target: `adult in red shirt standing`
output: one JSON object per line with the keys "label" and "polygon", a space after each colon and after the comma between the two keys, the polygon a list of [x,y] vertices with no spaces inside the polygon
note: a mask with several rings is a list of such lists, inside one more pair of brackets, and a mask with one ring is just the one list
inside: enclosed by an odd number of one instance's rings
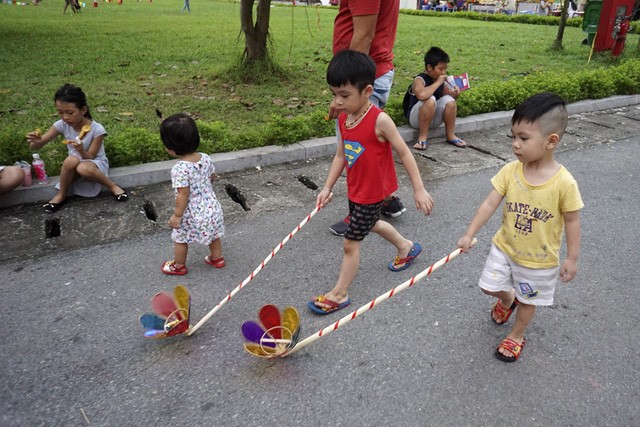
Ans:
{"label": "adult in red shirt standing", "polygon": [[[387,102],[393,81],[394,74],[393,53],[393,47],[395,43],[399,12],[399,0],[341,0],[338,13],[334,21],[333,44],[333,53],[347,49],[356,50],[367,54],[372,57],[376,65],[376,73],[373,92],[369,100],[379,108],[383,108]],[[381,214],[390,217],[398,217],[407,210],[397,196],[392,195],[384,200]],[[349,215],[343,220],[329,227],[333,234],[343,237],[346,232],[349,221]],[[334,109],[330,108],[329,117],[335,119],[338,115]]]}

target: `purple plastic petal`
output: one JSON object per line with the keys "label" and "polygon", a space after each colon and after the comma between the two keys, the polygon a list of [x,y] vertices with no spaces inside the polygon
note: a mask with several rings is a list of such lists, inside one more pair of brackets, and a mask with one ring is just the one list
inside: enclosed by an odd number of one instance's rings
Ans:
{"label": "purple plastic petal", "polygon": [[[245,321],[242,325],[241,329],[244,337],[248,341],[260,344],[263,337],[270,339],[273,338],[268,334],[265,335],[266,331],[257,323],[253,321]],[[274,347],[277,345],[273,342],[263,342],[262,345],[269,347]]]}

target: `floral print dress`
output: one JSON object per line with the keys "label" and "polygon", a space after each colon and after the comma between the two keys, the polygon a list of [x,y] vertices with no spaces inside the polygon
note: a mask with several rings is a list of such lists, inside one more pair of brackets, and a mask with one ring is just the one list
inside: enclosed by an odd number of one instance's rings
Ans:
{"label": "floral print dress", "polygon": [[172,186],[175,190],[176,196],[178,188],[188,187],[190,191],[188,203],[183,215],[180,227],[172,230],[172,240],[177,243],[197,243],[207,245],[224,235],[224,228],[222,208],[213,190],[211,183],[211,177],[215,170],[213,163],[207,154],[199,153],[202,157],[198,162],[178,161],[171,171]]}

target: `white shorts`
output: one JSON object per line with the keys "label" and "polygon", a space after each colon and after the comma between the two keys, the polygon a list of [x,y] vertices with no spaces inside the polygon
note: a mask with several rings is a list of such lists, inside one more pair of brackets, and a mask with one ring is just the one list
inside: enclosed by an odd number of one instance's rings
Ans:
{"label": "white shorts", "polygon": [[482,289],[493,292],[515,290],[516,297],[521,303],[539,306],[549,306],[553,304],[553,298],[559,271],[558,267],[539,269],[535,269],[524,267],[514,262],[505,254],[493,244],[478,284]]}
{"label": "white shorts", "polygon": [[[436,101],[434,95],[430,98],[436,102],[436,110],[429,127],[431,129],[436,129],[443,123],[444,119],[444,109],[448,103],[455,100],[451,95],[445,95]],[[418,101],[411,110],[409,117],[409,125],[415,129],[419,129],[420,124],[419,113],[420,109],[424,103],[423,101]]]}

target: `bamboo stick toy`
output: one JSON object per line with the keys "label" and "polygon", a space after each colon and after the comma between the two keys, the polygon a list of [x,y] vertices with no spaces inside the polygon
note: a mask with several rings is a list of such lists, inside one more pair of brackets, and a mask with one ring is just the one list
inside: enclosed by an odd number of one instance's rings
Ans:
{"label": "bamboo stick toy", "polygon": [[191,335],[198,329],[239,291],[256,276],[287,242],[306,224],[310,221],[313,216],[322,208],[318,204],[313,211],[306,216],[304,220],[285,237],[272,251],[251,274],[224,298],[194,326],[189,328],[186,333],[187,337]]}
{"label": "bamboo stick toy", "polygon": [[[274,355],[275,356],[285,357],[296,352],[310,344],[336,330],[340,327],[349,322],[358,316],[370,310],[382,302],[390,298],[403,290],[412,286],[419,281],[430,274],[437,269],[446,264],[458,256],[463,251],[459,248],[433,264],[429,267],[403,283],[383,294],[349,314],[343,317],[334,323],[320,330],[314,334],[297,343],[290,351]],[[477,239],[473,239],[472,246],[477,243]]]}

